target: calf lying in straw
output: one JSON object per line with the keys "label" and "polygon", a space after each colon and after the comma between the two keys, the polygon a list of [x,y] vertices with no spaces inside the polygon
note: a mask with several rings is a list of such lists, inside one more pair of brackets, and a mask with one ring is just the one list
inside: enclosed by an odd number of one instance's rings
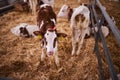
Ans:
{"label": "calf lying in straw", "polygon": [[11,29],[11,32],[17,36],[28,38],[34,36],[35,36],[34,31],[38,31],[39,29],[37,25],[30,25],[26,23],[22,23],[20,24],[15,27]]}

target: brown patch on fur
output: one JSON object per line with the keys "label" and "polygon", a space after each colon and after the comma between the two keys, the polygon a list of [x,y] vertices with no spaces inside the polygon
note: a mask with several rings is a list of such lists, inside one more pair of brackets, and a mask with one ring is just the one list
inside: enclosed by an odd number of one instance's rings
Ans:
{"label": "brown patch on fur", "polygon": [[18,2],[14,4],[15,10],[18,11],[22,11],[29,12],[29,8],[28,3],[22,2]]}
{"label": "brown patch on fur", "polygon": [[81,20],[82,23],[85,19],[85,16],[82,14],[78,14],[75,18],[75,20],[78,22]]}
{"label": "brown patch on fur", "polygon": [[73,9],[69,7],[68,8],[68,20],[69,22],[73,13]]}
{"label": "brown patch on fur", "polygon": [[40,27],[42,21],[43,21],[43,25],[41,26],[40,30],[44,35],[46,31],[48,28],[54,28],[55,26],[54,22],[52,21],[51,20],[51,19],[55,19],[56,22],[56,15],[53,10],[51,6],[47,6],[45,7],[39,8],[39,10],[37,16],[37,25]]}
{"label": "brown patch on fur", "polygon": [[27,31],[26,27],[20,27],[20,35],[24,35],[25,38],[29,38],[30,36],[28,30]]}

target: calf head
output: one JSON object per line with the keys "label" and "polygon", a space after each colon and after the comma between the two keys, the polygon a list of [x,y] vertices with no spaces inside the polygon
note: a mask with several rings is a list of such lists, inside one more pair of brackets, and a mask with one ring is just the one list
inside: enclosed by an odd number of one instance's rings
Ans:
{"label": "calf head", "polygon": [[60,18],[67,18],[68,20],[69,22],[73,13],[73,9],[66,5],[63,5],[60,10],[57,16]]}
{"label": "calf head", "polygon": [[47,30],[46,34],[44,36],[45,41],[46,45],[47,53],[49,55],[53,55],[57,50],[57,35],[55,31],[51,31]]}
{"label": "calf head", "polygon": [[27,38],[31,37],[30,36],[28,30],[27,31],[26,27],[21,27],[19,28],[20,32],[20,36]]}
{"label": "calf head", "polygon": [[60,18],[68,18],[68,6],[67,5],[63,5],[60,10],[57,16]]}
{"label": "calf head", "polygon": [[38,32],[40,36],[41,34],[42,38],[41,41],[40,39],[42,48],[46,48],[47,50],[47,55],[49,56],[54,55],[54,54],[57,50],[57,45],[58,37],[63,36],[61,37],[66,37],[67,35],[63,33],[57,33],[56,30],[54,30],[50,28],[51,29],[48,29],[44,35],[42,34],[38,31],[34,32],[37,36],[36,32],[37,34]]}

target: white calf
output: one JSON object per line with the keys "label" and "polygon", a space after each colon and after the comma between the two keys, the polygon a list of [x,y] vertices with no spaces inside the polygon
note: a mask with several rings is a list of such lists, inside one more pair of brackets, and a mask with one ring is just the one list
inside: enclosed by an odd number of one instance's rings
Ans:
{"label": "white calf", "polygon": [[[59,18],[67,18],[68,20],[69,16],[71,19],[71,16],[73,12],[75,9],[74,7],[73,9],[71,8],[67,5],[63,5],[60,10],[57,16]],[[71,15],[69,15],[70,13]]]}
{"label": "white calf", "polygon": [[[109,31],[108,27],[104,26],[101,26],[102,34],[103,32],[104,37],[107,37],[109,35]],[[95,27],[95,32],[99,31],[98,30],[98,27]],[[91,31],[93,35],[94,33],[94,28],[90,29],[93,31]]]}
{"label": "white calf", "polygon": [[88,28],[88,27],[90,20],[90,15],[89,17],[90,12],[88,8],[86,6],[82,5],[77,8],[76,9],[73,13],[72,17],[71,18],[71,22],[72,36],[72,56],[73,54],[74,56],[77,45],[78,42],[78,46],[77,53],[76,54],[79,55],[80,54],[80,50],[83,44],[83,41],[85,37],[86,32],[87,33],[89,33]]}
{"label": "white calf", "polygon": [[26,23],[22,23],[20,24],[15,27],[11,29],[11,32],[17,36],[26,37],[30,37],[35,36],[33,32],[36,31],[40,30],[39,29],[38,26],[34,25],[30,25]]}

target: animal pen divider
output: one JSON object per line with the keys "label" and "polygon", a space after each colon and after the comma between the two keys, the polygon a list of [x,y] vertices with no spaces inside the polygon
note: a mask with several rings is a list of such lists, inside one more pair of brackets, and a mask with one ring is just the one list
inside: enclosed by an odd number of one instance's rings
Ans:
{"label": "animal pen divider", "polygon": [[[109,49],[108,49],[105,38],[103,35],[101,28],[102,24],[104,21],[105,19],[109,25],[112,32],[113,32],[114,36],[116,39],[119,45],[120,45],[120,33],[117,27],[110,18],[107,12],[106,11],[104,5],[103,7],[99,0],[89,0],[89,6],[91,14],[90,14],[92,26],[94,27],[94,30],[95,34],[94,32],[95,43],[94,47],[94,51],[96,54],[98,61],[98,68],[99,72],[100,80],[105,80],[103,72],[103,67],[102,62],[101,58],[102,60],[101,54],[99,49],[98,40],[101,40],[103,48],[105,55],[106,60],[108,65],[110,75],[112,79],[113,80],[118,80],[118,78],[112,62]],[[99,7],[99,8],[101,12],[101,16],[99,21],[98,14],[96,12],[95,8],[96,6]],[[95,27],[96,26],[94,22],[94,20],[97,24],[98,30],[98,32],[95,32]]]}

